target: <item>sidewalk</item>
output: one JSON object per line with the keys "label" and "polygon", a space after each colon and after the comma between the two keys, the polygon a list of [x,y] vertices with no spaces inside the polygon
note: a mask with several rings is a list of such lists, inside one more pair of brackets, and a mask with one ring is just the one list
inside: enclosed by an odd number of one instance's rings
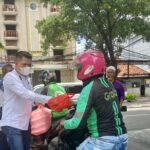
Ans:
{"label": "sidewalk", "polygon": [[146,96],[142,97],[137,97],[135,101],[131,102],[128,102],[125,100],[123,105],[127,106],[127,108],[137,108],[146,107],[150,107],[150,97]]}

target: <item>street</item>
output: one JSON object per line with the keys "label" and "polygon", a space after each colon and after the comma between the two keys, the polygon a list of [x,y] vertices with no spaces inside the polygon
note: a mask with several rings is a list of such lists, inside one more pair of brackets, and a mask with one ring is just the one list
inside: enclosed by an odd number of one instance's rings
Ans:
{"label": "street", "polygon": [[140,108],[129,108],[127,112],[122,112],[123,114],[124,120],[126,124],[128,130],[129,142],[128,146],[128,150],[150,150],[150,107],[142,107]]}
{"label": "street", "polygon": [[145,107],[141,108],[130,109],[126,112],[123,112],[124,120],[126,124],[128,131],[129,141],[128,150],[149,150],[150,148],[150,107]]}

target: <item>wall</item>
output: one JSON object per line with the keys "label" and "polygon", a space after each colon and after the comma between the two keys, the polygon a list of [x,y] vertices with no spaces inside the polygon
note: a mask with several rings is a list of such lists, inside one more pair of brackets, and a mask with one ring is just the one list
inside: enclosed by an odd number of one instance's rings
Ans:
{"label": "wall", "polygon": [[61,73],[61,82],[74,82],[75,81],[74,78],[74,71],[70,70],[62,70]]}
{"label": "wall", "polygon": [[[128,88],[127,91],[129,93],[133,93],[137,95],[138,96],[140,96],[140,88]],[[150,87],[146,87],[145,90],[145,96],[150,96]]]}

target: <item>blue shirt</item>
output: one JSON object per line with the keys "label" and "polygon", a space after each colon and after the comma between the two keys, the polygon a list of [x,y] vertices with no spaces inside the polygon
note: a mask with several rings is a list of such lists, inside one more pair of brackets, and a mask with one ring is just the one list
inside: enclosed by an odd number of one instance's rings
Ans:
{"label": "blue shirt", "polygon": [[1,79],[0,82],[0,90],[4,91],[3,83],[3,79]]}

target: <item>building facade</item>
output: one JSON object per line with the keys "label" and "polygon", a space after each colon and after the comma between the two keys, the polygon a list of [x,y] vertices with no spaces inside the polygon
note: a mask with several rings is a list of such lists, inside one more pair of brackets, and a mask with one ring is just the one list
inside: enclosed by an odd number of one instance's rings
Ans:
{"label": "building facade", "polygon": [[55,70],[59,79],[59,82],[71,82],[75,80],[75,75],[73,71],[67,68],[69,63],[68,61],[50,61],[52,60],[44,61],[38,61],[38,59],[45,58],[50,58],[54,56],[55,55],[63,55],[73,53],[75,49],[75,44],[74,40],[73,40],[69,42],[67,47],[64,48],[59,46],[60,47],[50,48],[46,57],[42,56],[41,42],[42,38],[35,27],[37,21],[47,17],[50,15],[55,15],[59,13],[59,7],[55,5],[49,5],[45,8],[41,2],[40,4],[40,0],[0,0],[0,42],[4,45],[4,49],[0,51],[0,59],[1,63],[4,63],[9,62],[13,63],[15,59],[15,55],[17,51],[22,50],[26,50],[33,54],[33,59],[37,60],[33,63],[34,67],[34,71],[33,76],[38,75],[40,71],[44,69]]}

